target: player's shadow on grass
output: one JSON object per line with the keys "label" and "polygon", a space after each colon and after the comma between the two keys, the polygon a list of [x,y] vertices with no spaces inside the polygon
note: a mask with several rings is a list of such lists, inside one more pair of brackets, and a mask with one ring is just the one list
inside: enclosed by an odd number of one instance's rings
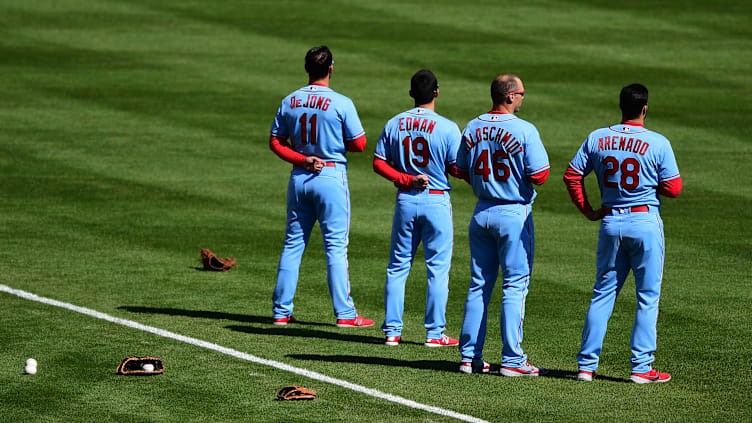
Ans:
{"label": "player's shadow on grass", "polygon": [[[154,314],[162,314],[174,316],[182,316],[198,318],[204,318],[222,320],[229,320],[246,323],[256,323],[271,324],[274,320],[269,316],[259,316],[199,310],[189,310],[173,308],[160,308],[137,306],[119,306],[118,310],[124,310],[135,313]],[[335,326],[334,324],[315,322],[298,321],[294,324],[309,326],[326,326],[331,327]]]}
{"label": "player's shadow on grass", "polygon": [[[549,369],[548,373],[545,377],[561,379],[568,379],[576,381],[577,376],[578,372],[576,371],[567,370]],[[606,381],[620,383],[628,383],[630,380],[598,375],[595,377],[595,381]],[[587,383],[585,382],[578,382],[581,383]]]}
{"label": "player's shadow on grass", "polygon": [[[459,362],[443,360],[404,360],[389,358],[346,355],[331,355],[309,354],[289,354],[285,357],[301,360],[305,360],[340,363],[351,363],[388,366],[413,368],[414,369],[423,369],[453,372],[458,372]],[[381,344],[381,337],[379,339]]]}
{"label": "player's shadow on grass", "polygon": [[[296,328],[292,325],[281,327],[266,327],[240,326],[230,325],[225,328],[235,331],[252,334],[263,335],[288,336],[294,337],[326,339],[359,343],[366,344],[383,344],[385,338],[350,333],[348,328],[337,332],[333,332],[304,328]],[[293,325],[299,325],[298,321]]]}
{"label": "player's shadow on grass", "polygon": [[[458,367],[459,361],[433,360],[404,360],[381,357],[374,357],[347,355],[296,354],[289,354],[285,357],[301,360],[305,360],[340,363],[352,363],[414,368],[415,369],[424,369],[459,373]],[[566,379],[576,381],[577,371],[550,369],[548,374],[542,377],[545,378]],[[627,383],[629,380],[597,375],[596,381],[605,381],[621,383]],[[500,365],[492,364],[489,374],[491,376],[499,376]]]}

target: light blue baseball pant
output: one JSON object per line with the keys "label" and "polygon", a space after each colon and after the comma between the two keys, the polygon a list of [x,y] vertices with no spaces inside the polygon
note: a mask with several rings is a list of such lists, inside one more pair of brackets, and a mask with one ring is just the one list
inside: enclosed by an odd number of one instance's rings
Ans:
{"label": "light blue baseball pant", "polygon": [[579,370],[593,372],[597,369],[608,322],[613,310],[615,301],[630,270],[634,272],[637,300],[637,305],[630,343],[632,353],[631,364],[633,374],[650,372],[657,343],[656,325],[658,314],[658,306],[663,273],[664,245],[663,224],[656,207],[650,206],[649,212],[631,212],[627,209],[614,209],[611,215],[606,215],[601,222],[597,252],[597,274],[592,298],[583,327],[581,349],[577,356]]}
{"label": "light blue baseball pant", "polygon": [[521,346],[523,335],[523,323],[525,312],[525,301],[529,288],[530,277],[533,265],[534,247],[534,227],[531,214],[532,206],[521,204],[502,204],[480,200],[477,205],[469,226],[469,235],[471,255],[471,280],[465,304],[464,315],[459,347],[463,362],[481,358],[485,341],[488,307],[499,272],[499,265],[502,269],[503,291],[501,316],[502,358],[502,366],[517,368],[523,366],[528,359]]}
{"label": "light blue baseball pant", "polygon": [[332,167],[325,166],[318,175],[297,167],[293,169],[288,186],[286,235],[283,250],[279,260],[276,285],[273,295],[273,318],[289,317],[293,311],[293,299],[298,281],[301,259],[310,237],[313,226],[318,220],[322,234],[327,262],[327,280],[335,314],[338,319],[352,319],[358,316],[351,296],[348,272],[347,249],[349,238],[350,210],[349,192],[345,165],[339,164]]}
{"label": "light blue baseball pant", "polygon": [[390,261],[388,266],[384,292],[385,312],[385,320],[382,326],[385,336],[400,336],[402,332],[405,290],[406,282],[416,250],[421,241],[423,242],[427,274],[426,308],[424,319],[424,325],[427,331],[427,338],[440,339],[445,330],[446,322],[445,314],[448,297],[449,275],[453,244],[453,226],[450,193],[425,190],[419,192],[413,191],[407,192],[398,192],[394,212],[391,240]]}

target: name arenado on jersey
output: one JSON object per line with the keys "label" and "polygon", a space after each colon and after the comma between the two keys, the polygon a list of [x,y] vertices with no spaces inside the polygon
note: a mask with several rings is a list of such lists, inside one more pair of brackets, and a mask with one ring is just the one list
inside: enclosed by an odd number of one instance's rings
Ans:
{"label": "name arenado on jersey", "polygon": [[513,156],[525,151],[521,143],[509,132],[495,126],[484,126],[476,129],[475,131],[474,138],[472,133],[465,134],[465,143],[468,150],[470,150],[476,145],[482,141],[489,141],[501,144],[503,148],[509,155]]}
{"label": "name arenado on jersey", "polygon": [[316,95],[308,95],[305,99],[305,103],[303,103],[303,99],[292,96],[290,100],[290,107],[293,109],[299,107],[304,107],[322,110],[325,111],[327,110],[331,102],[331,98],[324,97]]}
{"label": "name arenado on jersey", "polygon": [[598,151],[609,150],[615,150],[626,151],[636,153],[644,156],[650,144],[639,139],[629,138],[622,136],[607,136],[598,139]]}
{"label": "name arenado on jersey", "polygon": [[432,133],[436,125],[436,121],[425,118],[411,117],[401,117],[399,120],[399,131],[408,131],[412,130],[426,132],[430,134]]}

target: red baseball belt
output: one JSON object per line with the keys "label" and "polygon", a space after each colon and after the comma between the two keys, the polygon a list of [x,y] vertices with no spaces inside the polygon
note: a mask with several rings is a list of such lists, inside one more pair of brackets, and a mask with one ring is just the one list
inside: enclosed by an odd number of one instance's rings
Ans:
{"label": "red baseball belt", "polygon": [[[642,205],[640,206],[633,206],[628,208],[632,213],[637,212],[648,212],[650,208],[646,205]],[[609,207],[604,207],[604,213],[609,214],[611,214],[613,209]],[[627,209],[625,208],[616,208],[619,209]]]}
{"label": "red baseball belt", "polygon": [[[442,195],[446,192],[442,190],[436,190],[430,189],[432,190],[428,190],[429,195],[430,194],[435,194]],[[404,192],[410,192],[413,190],[410,188],[401,186],[400,188],[399,186],[399,191]]]}

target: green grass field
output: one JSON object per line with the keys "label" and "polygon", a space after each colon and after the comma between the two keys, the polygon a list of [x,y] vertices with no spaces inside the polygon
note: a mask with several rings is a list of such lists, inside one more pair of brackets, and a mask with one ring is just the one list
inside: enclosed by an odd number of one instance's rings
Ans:
{"label": "green grass field", "polygon": [[[752,421],[751,223],[752,219],[752,102],[752,8],[747,1],[637,1],[622,5],[603,0],[458,3],[450,1],[408,4],[396,0],[317,2],[285,0],[248,2],[71,0],[0,1],[0,284],[310,370],[422,403],[493,421]],[[538,126],[551,161],[551,175],[535,202],[536,259],[527,307],[524,348],[535,364],[552,369],[551,377],[526,379],[458,374],[458,350],[422,347],[426,268],[418,258],[408,281],[403,345],[385,348],[379,326],[355,330],[335,328],[327,286],[321,234],[316,230],[303,261],[294,312],[304,325],[271,326],[271,297],[284,233],[285,195],[290,166],[268,150],[268,130],[281,98],[307,82],[302,60],[308,47],[328,44],[336,60],[333,88],[354,99],[370,141],[365,153],[349,155],[352,216],[349,257],[352,294],[360,313],[380,322],[395,188],[370,170],[375,141],[388,117],[413,106],[407,94],[410,76],[421,67],[434,70],[442,87],[436,110],[461,126],[490,108],[489,85],[497,74],[513,71],[523,79],[527,92],[520,116]],[[227,422],[446,422],[455,420],[198,347],[0,292],[0,421]],[[611,319],[596,383],[577,383],[575,357],[594,279],[597,225],[586,220],[571,204],[561,178],[569,160],[590,130],[618,121],[618,90],[631,82],[643,82],[651,92],[647,126],[671,139],[684,182],[684,192],[663,207],[667,246],[656,367],[673,375],[670,383],[646,386],[629,383],[629,338],[635,307],[633,283],[628,282]],[[449,335],[458,336],[469,275],[467,226],[475,201],[468,186],[454,182],[455,243],[447,317]],[[115,376],[116,365],[128,355],[158,355],[165,359],[167,374],[149,378]],[[221,274],[197,271],[201,247],[238,259],[238,270]],[[274,392],[285,384],[301,384],[320,393],[314,402],[276,402]],[[491,317],[485,357],[498,366],[501,349],[498,319]],[[38,359],[38,375],[22,375],[26,357]],[[490,316],[498,316],[502,291],[496,290]],[[590,176],[588,189],[594,200],[598,189]]]}

